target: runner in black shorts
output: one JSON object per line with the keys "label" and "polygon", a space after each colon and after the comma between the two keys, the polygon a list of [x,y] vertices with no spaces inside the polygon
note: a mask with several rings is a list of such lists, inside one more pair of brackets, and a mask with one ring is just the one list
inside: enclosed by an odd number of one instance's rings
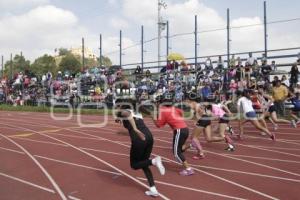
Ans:
{"label": "runner in black shorts", "polygon": [[144,123],[142,115],[134,112],[131,108],[134,108],[136,105],[134,101],[130,99],[118,99],[116,102],[116,122],[122,122],[124,127],[128,130],[131,141],[130,158],[130,163],[131,167],[135,170],[142,169],[147,179],[150,186],[150,190],[145,192],[146,195],[151,196],[158,196],[159,194],[155,186],[153,176],[149,166],[153,165],[157,167],[162,176],[165,174],[165,169],[161,162],[161,158],[158,156],[153,159],[149,159],[152,151],[153,143],[153,138],[151,133],[147,126]]}
{"label": "runner in black shorts", "polygon": [[[285,119],[279,119],[277,116],[276,109],[273,103],[274,102],[273,97],[267,94],[262,86],[259,86],[258,89],[259,97],[263,107],[264,113],[262,114],[262,118],[268,118],[269,120],[273,125],[273,129],[276,130],[278,129],[278,124],[276,123],[286,123],[291,124],[291,126],[295,128],[296,126],[296,122],[293,120],[290,121]],[[263,133],[262,135],[264,135]]]}

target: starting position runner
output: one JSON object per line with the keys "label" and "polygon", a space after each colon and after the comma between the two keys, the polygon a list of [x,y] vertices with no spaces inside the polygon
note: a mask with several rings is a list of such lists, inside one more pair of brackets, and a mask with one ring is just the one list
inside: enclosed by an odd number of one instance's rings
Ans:
{"label": "starting position runner", "polygon": [[[209,142],[216,142],[225,141],[228,146],[225,150],[230,151],[234,151],[233,143],[229,136],[225,134],[225,132],[229,122],[228,118],[230,113],[229,109],[224,105],[209,104],[207,105],[201,105],[197,103],[192,99],[188,99],[187,102],[193,111],[195,115],[197,120],[196,127],[193,132],[192,137],[192,146],[198,150],[197,156],[193,156],[193,159],[200,159],[204,158],[204,152],[199,140],[201,133],[203,132],[208,143]],[[211,120],[215,117],[219,117],[219,136],[212,136]]]}
{"label": "starting position runner", "polygon": [[122,122],[124,127],[128,130],[131,140],[130,159],[130,163],[131,167],[135,170],[142,169],[147,179],[150,186],[150,190],[145,192],[146,195],[151,196],[158,196],[159,194],[155,186],[155,185],[152,173],[149,167],[153,165],[157,167],[161,175],[165,175],[165,169],[162,163],[161,159],[162,158],[158,156],[151,160],[149,158],[151,154],[153,146],[153,139],[152,135],[150,131],[144,123],[142,115],[140,113],[136,113],[130,108],[134,108],[136,105],[134,101],[129,99],[118,99],[116,102],[116,115],[117,117],[116,122]]}
{"label": "starting position runner", "polygon": [[[240,139],[243,135],[244,131],[244,127],[243,127],[245,123],[250,122],[259,130],[265,133],[274,141],[275,141],[275,135],[271,133],[268,129],[262,126],[259,122],[251,100],[251,96],[252,92],[251,90],[244,90],[241,97],[238,99],[237,106],[238,114],[243,115],[240,117],[239,123],[240,133],[238,136]],[[243,116],[245,119],[240,118],[242,117]]]}
{"label": "starting position runner", "polygon": [[183,112],[181,109],[177,108],[172,105],[173,100],[173,96],[170,94],[164,94],[161,100],[162,105],[159,106],[158,112],[158,116],[152,114],[153,120],[155,124],[158,128],[160,128],[167,124],[172,128],[173,132],[173,153],[176,159],[183,165],[185,169],[180,172],[180,175],[187,176],[194,174],[194,170],[190,167],[183,153],[189,147],[186,147],[185,143],[189,135],[189,130],[183,118]]}

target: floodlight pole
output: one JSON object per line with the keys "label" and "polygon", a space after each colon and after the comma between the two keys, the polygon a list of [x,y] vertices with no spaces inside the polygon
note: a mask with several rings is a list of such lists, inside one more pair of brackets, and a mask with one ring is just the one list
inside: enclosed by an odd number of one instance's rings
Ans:
{"label": "floodlight pole", "polygon": [[101,68],[103,63],[102,58],[102,34],[100,34],[100,39],[99,37],[100,41],[100,46],[99,51],[100,49],[100,54],[99,57],[100,55],[99,60],[100,66]]}
{"label": "floodlight pole", "polygon": [[197,15],[195,15],[195,34],[194,32],[195,36],[195,69],[196,69],[198,61],[197,59],[198,55],[198,26],[197,19]]}
{"label": "floodlight pole", "polygon": [[227,9],[227,68],[229,68],[230,62],[230,11],[228,7]]}
{"label": "floodlight pole", "polygon": [[120,37],[119,35],[120,39],[119,37],[120,41],[119,46],[120,47],[119,52],[120,50],[119,55],[120,68],[121,66],[122,68],[122,30],[120,30]]}
{"label": "floodlight pole", "polygon": [[144,27],[142,24],[141,29],[141,63],[142,73],[144,70]]}
{"label": "floodlight pole", "polygon": [[166,37],[166,54],[167,60],[168,62],[169,50],[169,21],[167,21],[166,24],[166,32],[167,30]]}
{"label": "floodlight pole", "polygon": [[265,53],[265,58],[267,58],[267,51],[268,47],[267,38],[268,37],[267,32],[267,8],[266,1],[264,1],[264,37]]}
{"label": "floodlight pole", "polygon": [[82,38],[82,70],[84,70],[85,64],[85,47],[84,38]]}

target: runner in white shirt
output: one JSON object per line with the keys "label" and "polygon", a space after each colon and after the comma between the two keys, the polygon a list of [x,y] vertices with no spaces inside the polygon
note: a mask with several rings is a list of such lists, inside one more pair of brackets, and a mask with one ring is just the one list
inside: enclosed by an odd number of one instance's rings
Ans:
{"label": "runner in white shirt", "polygon": [[[243,127],[245,123],[250,122],[259,130],[269,135],[271,139],[275,141],[275,135],[271,133],[268,129],[263,127],[259,122],[255,111],[253,108],[252,102],[250,98],[251,90],[244,90],[243,94],[242,95],[238,100],[237,105],[238,114],[240,115],[239,117],[239,121],[240,135],[238,136],[240,139],[243,135],[244,131],[244,127]],[[244,119],[240,118],[243,116]]]}

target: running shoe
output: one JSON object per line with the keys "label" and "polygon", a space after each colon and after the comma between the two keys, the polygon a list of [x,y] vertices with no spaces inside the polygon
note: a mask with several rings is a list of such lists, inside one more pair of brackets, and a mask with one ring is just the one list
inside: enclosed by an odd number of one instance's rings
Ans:
{"label": "running shoe", "polygon": [[278,130],[278,125],[276,123],[273,127],[274,132],[275,131]]}
{"label": "running shoe", "polygon": [[300,120],[296,120],[296,124],[299,124],[300,122]]}
{"label": "running shoe", "polygon": [[205,155],[203,154],[199,154],[197,155],[192,157],[192,159],[197,160],[204,159],[205,157]]}
{"label": "running shoe", "polygon": [[157,168],[162,176],[163,175],[165,174],[165,168],[162,163],[161,157],[159,156],[156,157],[152,160],[154,160],[153,163]]}
{"label": "running shoe", "polygon": [[228,147],[223,150],[230,152],[236,151],[235,150],[235,148],[233,147],[228,146]]}
{"label": "running shoe", "polygon": [[192,169],[186,169],[182,170],[179,174],[183,176],[189,176],[194,174],[194,170]]}
{"label": "running shoe", "polygon": [[276,141],[276,138],[274,134],[273,134],[269,137],[274,141]]}
{"label": "running shoe", "polygon": [[150,190],[145,192],[145,193],[147,196],[151,196],[155,197],[159,196],[159,194],[156,188],[154,187],[150,187]]}
{"label": "running shoe", "polygon": [[297,125],[295,120],[291,120],[291,123],[292,127],[297,128]]}

